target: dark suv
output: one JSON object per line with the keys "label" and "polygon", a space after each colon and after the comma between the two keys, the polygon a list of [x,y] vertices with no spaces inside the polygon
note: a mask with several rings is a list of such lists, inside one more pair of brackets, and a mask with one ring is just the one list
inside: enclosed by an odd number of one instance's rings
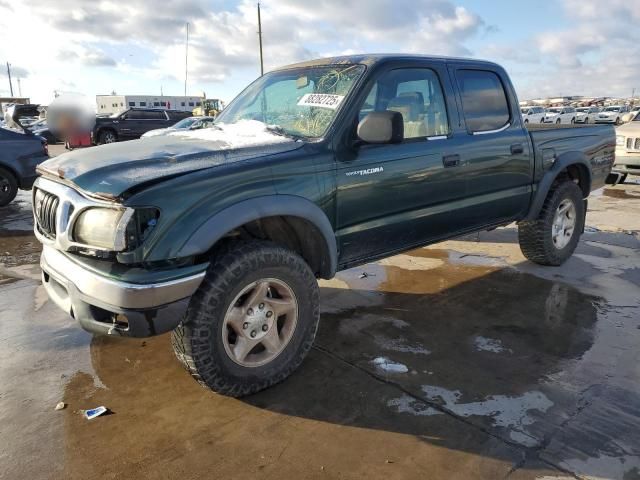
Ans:
{"label": "dark suv", "polygon": [[178,121],[191,116],[192,112],[188,112],[173,110],[137,108],[131,108],[118,114],[108,117],[97,117],[93,133],[93,139],[96,144],[100,144],[113,143],[118,141],[136,139],[146,132],[151,130],[170,127]]}

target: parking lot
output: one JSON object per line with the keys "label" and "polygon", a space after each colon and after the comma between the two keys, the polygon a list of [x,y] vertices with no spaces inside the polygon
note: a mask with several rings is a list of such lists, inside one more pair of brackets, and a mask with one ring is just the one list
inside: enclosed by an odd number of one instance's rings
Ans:
{"label": "parking lot", "polygon": [[[16,202],[0,210],[0,434],[0,478],[177,478],[383,478],[640,479],[640,182],[598,190],[590,201],[586,231],[574,256],[560,268],[541,267],[526,261],[519,250],[515,225],[423,248],[341,273],[334,280],[321,282],[321,324],[314,348],[300,369],[285,382],[259,394],[239,400],[216,395],[196,384],[174,359],[168,334],[143,341],[90,336],[48,300],[39,280],[39,244],[33,236],[29,192],[21,192]],[[100,405],[110,408],[110,414],[87,422],[79,411]],[[53,410],[60,401],[67,403],[65,410]]]}

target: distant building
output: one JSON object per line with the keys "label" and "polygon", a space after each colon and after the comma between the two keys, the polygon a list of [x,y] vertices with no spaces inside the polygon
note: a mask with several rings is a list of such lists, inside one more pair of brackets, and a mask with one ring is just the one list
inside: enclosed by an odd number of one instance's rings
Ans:
{"label": "distant building", "polygon": [[202,98],[195,96],[164,96],[142,95],[96,95],[96,110],[98,114],[114,114],[132,107],[143,108],[158,108],[185,111],[190,111],[201,105]]}

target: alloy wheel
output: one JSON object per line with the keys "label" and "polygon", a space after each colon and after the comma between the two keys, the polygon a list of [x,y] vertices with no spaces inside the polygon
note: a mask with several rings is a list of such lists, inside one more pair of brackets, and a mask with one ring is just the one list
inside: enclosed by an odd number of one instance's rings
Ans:
{"label": "alloy wheel", "polygon": [[225,350],[230,359],[243,367],[256,367],[264,365],[270,362],[284,350],[290,341],[296,328],[298,317],[298,304],[294,293],[290,286],[281,280],[272,278],[267,278],[256,281],[242,289],[231,304],[226,313],[222,328],[222,338]]}

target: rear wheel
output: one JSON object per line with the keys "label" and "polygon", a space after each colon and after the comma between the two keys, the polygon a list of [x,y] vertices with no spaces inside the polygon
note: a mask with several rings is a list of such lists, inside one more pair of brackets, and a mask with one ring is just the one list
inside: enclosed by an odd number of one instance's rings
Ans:
{"label": "rear wheel", "polygon": [[575,124],[576,122],[575,121],[575,117],[571,119],[571,124]]}
{"label": "rear wheel", "polygon": [[0,207],[8,205],[15,198],[17,194],[18,188],[17,180],[13,173],[3,168],[0,168]]}
{"label": "rear wheel", "polygon": [[237,244],[213,260],[201,285],[192,298],[183,322],[173,333],[172,342],[177,357],[199,383],[221,394],[238,397],[254,393],[284,380],[300,365],[313,343],[319,320],[319,291],[316,279],[306,262],[296,253],[269,242],[250,242]]}
{"label": "rear wheel", "polygon": [[582,191],[579,186],[571,181],[567,180],[557,184],[549,194],[537,219],[530,221],[523,221],[518,224],[518,232],[520,248],[525,257],[531,261],[543,265],[558,266],[565,262],[573,253],[577,245],[584,226],[585,212],[585,204],[582,197]]}
{"label": "rear wheel", "polygon": [[117,136],[115,132],[111,130],[104,130],[102,131],[101,131],[98,137],[98,143],[100,144],[104,144],[113,143],[117,142]]}

